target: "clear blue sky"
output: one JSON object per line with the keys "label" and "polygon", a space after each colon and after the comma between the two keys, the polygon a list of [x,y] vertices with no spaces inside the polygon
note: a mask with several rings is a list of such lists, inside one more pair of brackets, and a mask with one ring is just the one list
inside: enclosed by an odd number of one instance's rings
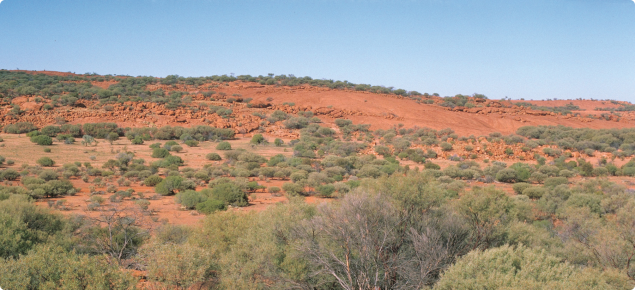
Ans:
{"label": "clear blue sky", "polygon": [[444,95],[481,93],[493,98],[560,99],[583,98],[635,100],[635,3],[630,0],[271,0],[5,0],[0,3],[0,69],[53,70],[86,73],[165,76],[171,74],[186,76],[205,76],[219,74],[290,74],[388,86]]}

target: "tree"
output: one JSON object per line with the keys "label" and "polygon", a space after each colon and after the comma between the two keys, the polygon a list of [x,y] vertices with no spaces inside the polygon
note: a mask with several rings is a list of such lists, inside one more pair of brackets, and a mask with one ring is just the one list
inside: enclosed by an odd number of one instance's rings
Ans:
{"label": "tree", "polygon": [[92,144],[97,141],[91,136],[89,135],[83,135],[81,144],[87,146],[93,145]]}
{"label": "tree", "polygon": [[[118,203],[112,203],[98,207],[99,216],[88,216],[87,222],[80,231],[80,236],[82,243],[80,246],[90,252],[102,254],[106,254],[115,259],[121,265],[125,260],[130,258],[137,254],[138,248],[148,236],[149,230],[151,223],[145,220],[143,214],[139,208],[130,208],[122,206]],[[144,227],[140,227],[143,223]]]}
{"label": "tree", "polygon": [[112,146],[113,144],[113,142],[119,140],[119,134],[118,134],[114,132],[110,132],[106,137],[106,139]]}
{"label": "tree", "polygon": [[309,220],[300,223],[296,230],[297,237],[300,243],[297,249],[315,270],[316,275],[331,276],[342,289],[421,289],[432,284],[443,269],[452,263],[457,256],[465,252],[468,248],[466,243],[467,231],[462,225],[462,221],[456,217],[442,215],[435,219],[433,215],[411,220],[418,222],[412,224],[399,208],[386,196],[379,194],[372,195],[366,194],[356,195],[350,194],[345,196],[340,205],[324,204],[318,207],[318,214]]}

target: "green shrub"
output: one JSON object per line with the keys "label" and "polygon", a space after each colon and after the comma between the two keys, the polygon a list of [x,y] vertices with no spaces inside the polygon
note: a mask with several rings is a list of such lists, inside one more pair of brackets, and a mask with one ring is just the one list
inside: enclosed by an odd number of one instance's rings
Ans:
{"label": "green shrub", "polygon": [[282,187],[283,190],[290,196],[304,195],[305,193],[304,187],[298,184],[294,183],[284,183]]}
{"label": "green shrub", "polygon": [[547,178],[544,182],[544,186],[548,188],[554,188],[559,185],[564,184],[564,185],[568,184],[568,179],[565,177],[549,177],[551,178]]}
{"label": "green shrub", "polygon": [[277,138],[274,140],[274,144],[276,147],[280,147],[284,145],[284,141],[279,138]]}
{"label": "green shrub", "polygon": [[144,144],[144,140],[139,136],[136,137],[130,142],[134,145],[140,145]]}
{"label": "green shrub", "polygon": [[160,194],[165,196],[166,195],[171,195],[175,193],[176,191],[180,190],[189,189],[187,188],[183,188],[183,184],[184,180],[182,177],[178,176],[168,176],[163,180],[156,185],[155,187],[155,191]]}
{"label": "green shrub", "polygon": [[250,141],[251,144],[255,144],[257,145],[261,144],[265,142],[265,139],[262,134],[255,134]]}
{"label": "green shrub", "polygon": [[227,182],[216,185],[212,189],[211,195],[210,197],[214,199],[223,201],[227,204],[235,206],[248,206],[248,199],[247,194],[240,189],[237,185],[232,182]]}
{"label": "green shrub", "polygon": [[163,148],[154,148],[152,153],[151,157],[156,158],[164,158],[170,155],[169,151],[167,149]]}
{"label": "green shrub", "polygon": [[530,198],[534,199],[538,199],[542,197],[546,192],[545,188],[536,186],[532,186],[532,187],[525,188],[522,192],[522,194],[527,196]]}
{"label": "green shrub", "polygon": [[46,135],[39,135],[30,138],[31,142],[35,143],[39,145],[43,145],[45,146],[52,145],[53,143],[53,141],[51,137]]}
{"label": "green shrub", "polygon": [[1,179],[12,181],[18,179],[20,176],[19,172],[13,169],[7,169],[5,170],[0,172],[0,180],[3,180]]}
{"label": "green shrub", "polygon": [[157,175],[150,175],[152,176],[148,176],[144,181],[144,185],[148,186],[153,187],[160,183],[164,179]]}
{"label": "green shrub", "polygon": [[[532,249],[521,246],[506,246],[490,249],[485,251],[475,250],[462,257],[442,274],[441,278],[435,286],[434,290],[465,289],[580,289],[574,284],[582,278],[575,267],[567,263],[563,263],[559,258],[550,255],[545,251],[538,249]],[[589,287],[589,289],[611,289],[605,283],[601,288]]]}
{"label": "green shrub", "polygon": [[515,193],[518,194],[522,194],[524,190],[525,189],[531,187],[532,185],[527,183],[521,182],[519,183],[515,183],[512,187]]}
{"label": "green shrub", "polygon": [[38,164],[45,167],[51,167],[55,165],[55,161],[48,157],[42,157],[37,160],[37,162]]}
{"label": "green shrub", "polygon": [[213,161],[217,161],[222,160],[222,159],[220,155],[216,153],[209,153],[206,155],[206,159]]}
{"label": "green shrub", "polygon": [[496,175],[496,179],[501,182],[512,183],[516,181],[517,179],[517,174],[515,170],[510,168],[506,168],[499,171]]}
{"label": "green shrub", "polygon": [[183,149],[183,147],[179,145],[173,145],[175,146],[171,146],[170,151],[173,151],[178,153],[182,151]]}
{"label": "green shrub", "polygon": [[38,129],[32,123],[28,122],[19,122],[14,124],[6,125],[3,129],[5,133],[16,134],[20,134],[35,131]]}
{"label": "green shrub", "polygon": [[447,142],[442,142],[440,145],[441,149],[444,151],[451,151],[453,148],[452,144],[451,144]]}
{"label": "green shrub", "polygon": [[208,199],[207,201],[197,204],[195,207],[197,211],[203,214],[209,214],[213,213],[217,211],[223,211],[227,209],[225,202],[220,200],[212,199]]}
{"label": "green shrub", "polygon": [[191,190],[187,190],[183,192],[179,192],[176,196],[176,202],[188,209],[193,209],[195,208],[197,204],[204,202],[207,200],[207,196],[203,193]]}
{"label": "green shrub", "polygon": [[317,188],[317,190],[319,194],[319,196],[324,197],[331,197],[335,190],[335,189],[334,185],[330,184],[325,184],[327,185],[322,185]]}
{"label": "green shrub", "polygon": [[230,143],[226,141],[225,141],[218,143],[216,147],[217,150],[231,150],[232,148]]}
{"label": "green shrub", "polygon": [[189,140],[185,141],[185,144],[190,147],[195,147],[199,145],[199,142],[195,140]]}

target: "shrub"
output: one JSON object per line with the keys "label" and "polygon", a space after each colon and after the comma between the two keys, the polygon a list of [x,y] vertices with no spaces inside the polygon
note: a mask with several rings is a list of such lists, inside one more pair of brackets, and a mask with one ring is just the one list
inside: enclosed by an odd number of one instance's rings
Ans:
{"label": "shrub", "polygon": [[280,147],[284,145],[284,141],[279,138],[277,138],[274,140],[274,144],[276,147]]}
{"label": "shrub", "polygon": [[211,198],[223,201],[227,204],[238,206],[248,206],[248,198],[245,192],[244,192],[235,184],[231,182],[226,182],[214,186],[211,193]]}
{"label": "shrub", "polygon": [[148,176],[144,181],[144,185],[153,187],[160,183],[164,179],[157,175],[150,175],[152,176]]}
{"label": "shrub", "polygon": [[156,158],[164,158],[170,155],[169,151],[167,149],[163,148],[154,148],[152,153],[151,157]]}
{"label": "shrub", "polygon": [[209,153],[206,155],[206,159],[213,161],[217,161],[222,160],[222,159],[220,155],[216,153]]}
{"label": "shrub", "polygon": [[[179,145],[175,145],[171,147],[170,150],[171,151],[177,152],[178,153],[182,151],[183,149],[183,147]],[[193,140],[188,140],[191,141]]]}
{"label": "shrub", "polygon": [[199,142],[195,140],[189,140],[185,141],[185,144],[190,147],[195,147],[199,145]]}
{"label": "shrub", "polygon": [[519,183],[515,183],[512,187],[515,193],[520,194],[522,194],[525,189],[530,187],[533,186],[527,183],[521,182]]}
{"label": "shrub", "polygon": [[255,134],[250,141],[251,144],[255,144],[257,145],[261,144],[265,142],[265,139],[262,134]]}
{"label": "shrub", "polygon": [[559,185],[564,184],[564,185],[568,184],[568,181],[566,177],[549,177],[551,178],[547,178],[544,182],[544,186],[550,188],[554,188]]}
{"label": "shrub", "polygon": [[226,205],[224,201],[213,199],[208,199],[207,201],[197,204],[195,207],[198,212],[205,214],[209,214],[213,213],[217,211],[221,211],[226,210]]}
{"label": "shrub", "polygon": [[285,183],[284,185],[283,183],[282,189],[290,196],[304,195],[305,193],[304,187],[298,184],[294,183]]}
{"label": "shrub", "polygon": [[512,183],[516,181],[517,179],[517,174],[515,170],[510,168],[506,168],[499,171],[496,175],[496,179],[501,182]]}
{"label": "shrub", "polygon": [[441,149],[444,151],[451,151],[453,148],[452,144],[451,144],[447,142],[442,142],[440,145]]}
{"label": "shrub", "polygon": [[[455,289],[574,289],[578,287],[565,287],[573,283],[582,277],[576,277],[576,268],[567,263],[563,263],[559,258],[550,255],[545,251],[538,249],[532,249],[521,246],[504,246],[483,251],[475,250],[461,258],[444,272],[434,289],[438,290]],[[602,286],[596,289],[603,289]]]}
{"label": "shrub", "polygon": [[44,151],[46,153],[50,153],[51,152],[51,148],[44,148],[43,152]]}
{"label": "shrub", "polygon": [[50,167],[54,166],[55,162],[51,158],[47,157],[42,157],[38,159],[37,162],[39,164],[42,166],[46,167]]}
{"label": "shrub", "polygon": [[230,143],[226,141],[225,141],[218,143],[216,147],[217,150],[231,150],[232,148]]}
{"label": "shrub", "polygon": [[46,181],[54,180],[58,179],[59,176],[58,175],[54,170],[44,170],[37,176],[40,178]]}
{"label": "shrub", "polygon": [[0,173],[0,180],[5,179],[3,180],[8,180],[12,181],[15,180],[20,177],[20,175],[16,170],[12,169],[7,169],[1,172]]}
{"label": "shrub", "polygon": [[538,199],[542,197],[546,192],[546,191],[544,188],[536,186],[526,187],[522,192],[522,194],[527,196],[530,198],[534,199]]}
{"label": "shrub", "polygon": [[327,185],[322,185],[317,188],[317,190],[319,194],[319,196],[324,197],[331,197],[335,189],[334,185],[330,184],[325,184]]}
{"label": "shrub", "polygon": [[29,132],[37,130],[37,126],[36,128],[32,123],[28,122],[18,122],[18,123],[7,125],[3,128],[5,133],[16,134],[20,134]]}
{"label": "shrub", "polygon": [[336,125],[341,128],[351,125],[352,125],[352,121],[347,119],[336,119],[335,122]]}
{"label": "shrub", "polygon": [[207,200],[207,196],[203,193],[191,190],[186,190],[188,191],[181,192],[176,195],[176,202],[188,209],[193,209],[197,206],[196,205]]}
{"label": "shrub", "polygon": [[30,141],[39,145],[43,145],[45,146],[52,145],[53,141],[51,137],[46,135],[40,135],[32,137],[31,137]]}
{"label": "shrub", "polygon": [[139,136],[136,136],[132,141],[131,139],[131,143],[134,145],[140,145],[144,144],[144,140]]}
{"label": "shrub", "polygon": [[165,196],[166,195],[173,195],[177,190],[194,189],[192,188],[186,188],[183,177],[177,176],[168,176],[163,180],[155,186],[155,191],[160,194]]}
{"label": "shrub", "polygon": [[278,187],[274,186],[270,187],[267,190],[269,193],[276,194],[280,192],[282,190]]}

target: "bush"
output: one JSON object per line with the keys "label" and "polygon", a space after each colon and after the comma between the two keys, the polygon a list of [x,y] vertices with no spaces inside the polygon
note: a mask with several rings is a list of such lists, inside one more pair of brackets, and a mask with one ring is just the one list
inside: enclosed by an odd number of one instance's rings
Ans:
{"label": "bush", "polygon": [[276,147],[280,147],[284,145],[284,141],[279,138],[277,138],[274,140],[274,144]]}
{"label": "bush", "polygon": [[352,124],[352,121],[347,119],[336,119],[335,122],[336,125],[341,128],[348,126]]}
{"label": "bush", "polygon": [[3,128],[5,133],[16,134],[20,134],[30,132],[37,130],[37,126],[36,128],[32,123],[28,122],[18,122],[18,123],[7,125]]}
{"label": "bush", "polygon": [[230,143],[226,141],[225,141],[218,143],[216,147],[217,150],[231,150],[232,148]]}
{"label": "bush", "polygon": [[304,187],[298,184],[294,183],[285,183],[284,185],[283,183],[282,189],[290,196],[304,195],[305,193]]}
{"label": "bush", "polygon": [[209,214],[213,213],[217,211],[222,211],[226,210],[226,205],[224,201],[213,199],[208,199],[207,201],[197,204],[195,207],[197,211],[203,214]]}
{"label": "bush", "polygon": [[[576,277],[577,270],[573,266],[563,262],[557,257],[548,255],[545,251],[527,248],[521,245],[516,247],[507,245],[499,248],[495,248],[484,251],[475,250],[462,257],[453,265],[444,272],[434,289],[438,290],[455,289],[578,289],[574,286],[566,287],[566,285],[573,284],[583,277]],[[611,288],[599,287],[596,289],[607,289]]]}
{"label": "bush", "polygon": [[140,145],[144,144],[144,140],[139,136],[136,136],[132,141],[131,139],[131,143],[134,145]]}
{"label": "bush", "polygon": [[158,184],[164,179],[157,175],[150,175],[152,176],[148,176],[144,181],[144,185],[152,187],[157,185]]}
{"label": "bush", "polygon": [[278,187],[274,186],[270,187],[267,190],[269,193],[276,194],[280,192],[282,190]]}
{"label": "bush", "polygon": [[242,191],[237,185],[232,182],[226,182],[214,186],[211,193],[211,198],[223,201],[227,204],[238,206],[248,206],[248,198],[245,192]]}
{"label": "bush", "polygon": [[51,158],[47,157],[42,157],[37,160],[37,162],[38,164],[45,167],[50,167],[54,166],[55,162]]}
{"label": "bush", "polygon": [[177,190],[192,189],[194,188],[185,188],[184,183],[184,179],[179,176],[168,176],[163,180],[155,186],[155,191],[160,194],[165,196],[166,195],[170,195],[174,194]]}
{"label": "bush", "polygon": [[46,146],[54,144],[52,138],[46,135],[39,135],[37,136],[31,137],[30,141],[39,145],[43,145]]}
{"label": "bush", "polygon": [[195,140],[189,140],[185,141],[185,144],[190,147],[195,147],[199,145],[199,142]]}
{"label": "bush", "polygon": [[265,138],[261,135],[263,134],[255,134],[252,138],[250,142],[251,144],[255,144],[257,145],[261,144],[265,142]]}
{"label": "bush", "polygon": [[522,193],[522,194],[527,196],[530,198],[534,199],[538,199],[542,197],[546,192],[546,191],[544,188],[536,186],[532,186],[532,187],[525,188]]}
{"label": "bush", "polygon": [[186,190],[188,191],[181,192],[176,195],[176,202],[188,209],[193,209],[197,206],[196,205],[207,200],[207,196],[203,193],[191,190]]}
{"label": "bush", "polygon": [[167,149],[163,148],[154,148],[152,153],[151,157],[156,158],[164,158],[170,155],[169,151]]}
{"label": "bush", "polygon": [[7,169],[1,172],[0,173],[0,180],[2,180],[2,179],[11,181],[15,180],[20,177],[20,173],[13,169]]}
{"label": "bush", "polygon": [[444,151],[451,151],[453,148],[452,144],[451,144],[447,142],[442,142],[440,145],[441,149]]}
{"label": "bush", "polygon": [[516,181],[517,179],[517,174],[515,170],[510,168],[506,168],[499,171],[496,175],[496,179],[501,182],[512,183]]}
{"label": "bush", "polygon": [[325,184],[327,185],[322,185],[317,188],[317,190],[319,194],[319,196],[324,197],[331,197],[335,189],[334,185],[330,184]]}
{"label": "bush", "polygon": [[178,153],[182,151],[183,149],[183,147],[179,145],[175,145],[171,147],[170,150],[171,151],[177,152]]}
{"label": "bush", "polygon": [[568,179],[565,177],[549,177],[551,178],[547,178],[544,182],[544,186],[548,188],[554,188],[557,186],[562,184],[567,185],[568,183]]}
{"label": "bush", "polygon": [[206,159],[213,161],[218,161],[222,160],[221,156],[219,154],[215,153],[209,153],[206,155]]}
{"label": "bush", "polygon": [[522,194],[525,189],[530,187],[533,186],[527,183],[521,182],[519,183],[517,183],[512,186],[513,189],[516,194]]}

